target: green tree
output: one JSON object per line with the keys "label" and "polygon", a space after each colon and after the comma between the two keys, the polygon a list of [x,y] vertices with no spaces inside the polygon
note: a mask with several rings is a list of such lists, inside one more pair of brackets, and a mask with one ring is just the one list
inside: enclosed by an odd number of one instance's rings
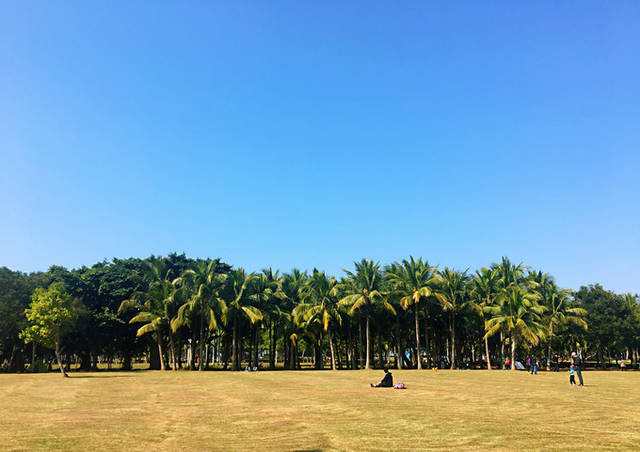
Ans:
{"label": "green tree", "polygon": [[55,349],[55,353],[59,368],[64,377],[69,377],[62,364],[60,345],[63,334],[72,328],[78,316],[78,309],[70,295],[66,292],[63,284],[58,282],[50,285],[48,289],[38,288],[34,291],[30,307],[25,310],[28,326],[22,331],[21,336],[27,342],[35,341],[46,347]]}
{"label": "green tree", "polygon": [[285,368],[289,368],[293,369],[299,367],[298,350],[298,338],[303,329],[295,322],[291,314],[295,308],[301,301],[302,291],[305,286],[308,279],[308,274],[299,270],[294,268],[289,274],[284,274],[280,284],[281,295],[282,294],[280,315],[279,319],[283,330],[283,350],[285,357]]}
{"label": "green tree", "polygon": [[427,261],[423,262],[421,257],[417,261],[411,256],[409,262],[405,259],[400,263],[394,263],[386,268],[386,275],[392,286],[393,290],[398,292],[400,304],[406,310],[412,305],[414,309],[416,352],[417,368],[422,369],[420,345],[420,333],[419,310],[423,302],[433,295],[434,288],[440,279],[437,273],[437,268],[429,266]]}
{"label": "green tree", "polygon": [[[494,270],[483,267],[477,271],[475,276],[472,280],[472,287],[471,292],[472,296],[475,300],[475,306],[481,313],[484,320],[484,308],[493,304],[500,292],[498,281],[498,273]],[[489,347],[488,338],[485,334],[484,338],[485,348],[485,353],[487,361],[487,369],[491,370],[490,352]],[[485,331],[486,329],[486,318],[485,320]]]}
{"label": "green tree", "polygon": [[545,274],[544,277],[538,277],[534,279],[535,283],[534,287],[538,295],[539,304],[545,307],[545,312],[544,321],[547,328],[548,337],[547,358],[547,370],[550,370],[552,340],[556,331],[558,326],[562,326],[570,324],[587,331],[587,324],[584,319],[587,313],[583,308],[571,306],[570,291],[558,289],[553,280],[550,276]]}
{"label": "green tree", "polygon": [[339,301],[339,305],[350,306],[350,315],[352,315],[357,311],[363,311],[366,323],[366,348],[365,369],[370,369],[371,344],[370,343],[370,322],[374,307],[379,306],[395,314],[395,310],[382,293],[383,278],[380,269],[379,263],[375,263],[371,260],[362,259],[360,263],[354,261],[355,271],[344,270],[348,276],[341,285],[341,289],[347,294]]}
{"label": "green tree", "polygon": [[342,319],[338,308],[337,293],[337,283],[334,277],[328,278],[324,272],[315,270],[302,291],[302,298],[303,302],[296,306],[294,316],[302,320],[304,326],[308,328],[311,325],[316,324],[320,326],[322,331],[328,334],[331,358],[331,364],[332,370],[336,370],[335,354],[332,330],[333,323],[342,324]]}
{"label": "green tree", "polygon": [[218,270],[219,260],[198,261],[192,269],[185,270],[182,275],[173,281],[173,285],[180,288],[186,301],[178,310],[177,315],[171,320],[171,327],[174,332],[181,326],[190,323],[191,316],[196,315],[199,319],[199,357],[198,370],[202,372],[205,359],[204,347],[206,342],[205,333],[205,327],[210,331],[218,328],[218,319],[224,320],[226,313],[226,305],[219,292],[227,276]]}
{"label": "green tree", "polygon": [[518,287],[512,286],[498,296],[497,305],[487,306],[483,309],[492,316],[486,323],[487,331],[485,336],[489,337],[502,329],[510,335],[511,343],[511,369],[515,370],[515,360],[516,346],[518,339],[523,339],[535,346],[544,334],[544,327],[542,323],[542,316],[545,309],[537,303],[538,294]]}
{"label": "green tree", "polygon": [[259,309],[251,305],[251,286],[253,282],[257,277],[254,273],[247,274],[244,270],[240,268],[232,271],[227,275],[223,289],[223,299],[225,300],[227,308],[227,317],[232,323],[232,370],[240,370],[239,341],[239,322],[241,318],[247,318],[253,324],[262,320],[263,316]]}
{"label": "green tree", "polygon": [[468,284],[469,278],[466,271],[460,272],[447,268],[439,272],[441,282],[438,289],[435,293],[436,298],[441,302],[443,310],[449,313],[449,326],[451,354],[451,369],[455,369],[456,359],[456,341],[455,327],[456,316],[459,311],[463,309],[468,301]]}
{"label": "green tree", "polygon": [[179,295],[173,283],[168,277],[168,270],[162,258],[151,258],[147,264],[146,275],[151,282],[147,291],[137,291],[128,299],[123,301],[118,310],[119,314],[132,310],[138,310],[137,314],[130,319],[129,323],[144,323],[136,332],[137,337],[150,333],[155,333],[159,354],[161,370],[167,370],[164,358],[164,334],[169,336],[172,365],[173,370],[177,370],[175,345],[170,323],[177,313],[177,307],[180,303]]}

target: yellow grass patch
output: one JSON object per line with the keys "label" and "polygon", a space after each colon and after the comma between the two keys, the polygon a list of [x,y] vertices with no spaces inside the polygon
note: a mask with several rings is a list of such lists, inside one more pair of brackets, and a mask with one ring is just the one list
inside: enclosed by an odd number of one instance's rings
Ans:
{"label": "yellow grass patch", "polygon": [[637,449],[640,444],[640,372],[584,372],[586,388],[570,387],[566,372],[531,375],[525,372],[485,371],[406,371],[393,371],[395,380],[407,383],[408,390],[374,389],[368,386],[382,377],[381,371],[286,371],[247,373],[215,372],[163,372],[155,371],[76,373],[68,380],[55,373],[46,374],[0,375],[0,448],[4,450],[295,450],[464,450]]}

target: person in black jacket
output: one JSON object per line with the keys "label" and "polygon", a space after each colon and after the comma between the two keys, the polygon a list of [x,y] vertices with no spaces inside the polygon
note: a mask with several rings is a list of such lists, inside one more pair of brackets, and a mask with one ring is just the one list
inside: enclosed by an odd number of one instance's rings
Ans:
{"label": "person in black jacket", "polygon": [[577,374],[579,381],[579,385],[577,386],[584,386],[581,372],[582,368],[582,364],[581,357],[576,352],[572,352],[572,357],[575,373]]}
{"label": "person in black jacket", "polygon": [[380,383],[376,384],[371,384],[371,387],[393,387],[393,379],[392,375],[388,370],[387,368],[384,368],[385,375],[384,376]]}

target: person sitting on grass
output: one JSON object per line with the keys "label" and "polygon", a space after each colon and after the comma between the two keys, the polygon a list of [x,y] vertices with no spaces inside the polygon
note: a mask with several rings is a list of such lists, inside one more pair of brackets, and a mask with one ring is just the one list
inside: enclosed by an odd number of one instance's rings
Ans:
{"label": "person sitting on grass", "polygon": [[371,384],[371,387],[393,387],[393,379],[392,375],[385,366],[384,370],[385,374],[383,378],[380,383],[376,384]]}

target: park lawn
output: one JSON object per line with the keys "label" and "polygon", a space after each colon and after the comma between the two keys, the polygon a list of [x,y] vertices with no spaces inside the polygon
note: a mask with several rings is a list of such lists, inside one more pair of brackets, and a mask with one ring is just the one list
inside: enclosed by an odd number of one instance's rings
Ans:
{"label": "park lawn", "polygon": [[524,372],[498,371],[437,371],[395,370],[395,380],[407,383],[408,390],[372,389],[368,383],[381,379],[382,371],[320,371],[228,372],[156,371],[73,373],[72,378],[64,379],[58,374],[0,374],[0,450],[398,450],[571,449],[638,449],[640,445],[640,372],[584,372],[586,387],[569,387],[567,372],[533,375]]}

